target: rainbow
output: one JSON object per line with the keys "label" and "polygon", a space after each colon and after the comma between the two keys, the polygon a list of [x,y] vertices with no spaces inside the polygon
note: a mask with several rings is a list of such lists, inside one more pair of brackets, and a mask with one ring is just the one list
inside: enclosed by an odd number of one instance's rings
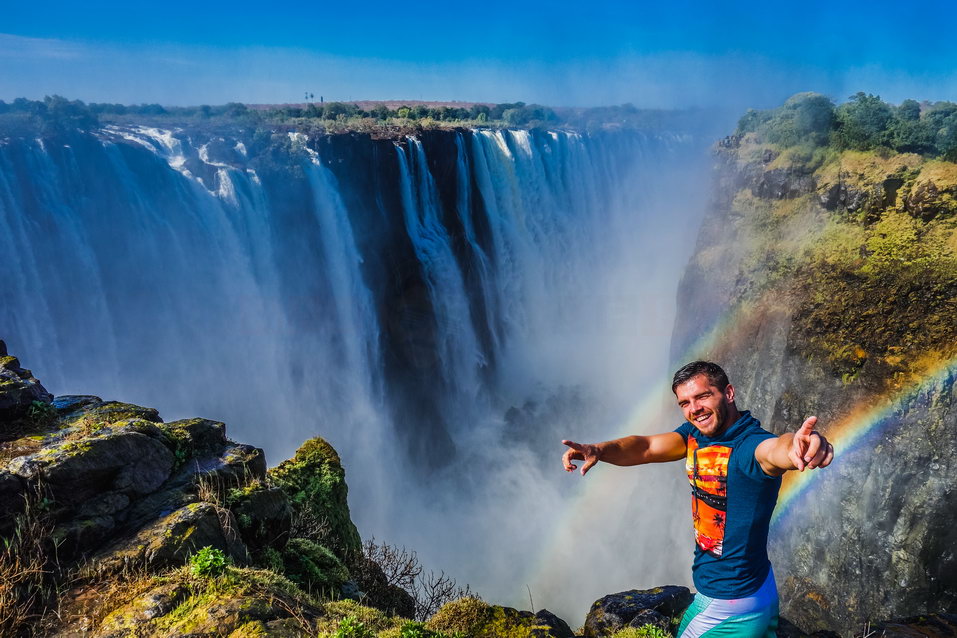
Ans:
{"label": "rainbow", "polygon": [[[831,424],[824,423],[822,429],[836,450],[832,467],[839,463],[842,456],[854,450],[871,435],[894,423],[894,415],[907,403],[936,384],[957,377],[957,358],[938,362],[927,367],[917,380],[907,385],[891,395],[856,409],[838,422]],[[688,349],[684,361],[705,357],[720,359],[723,350],[747,338],[755,318],[774,304],[773,289],[755,301],[740,305],[726,314]],[[666,383],[651,388],[637,400],[632,409],[616,428],[610,438],[643,432],[649,424],[660,420],[666,397],[670,397],[670,389]],[[819,477],[826,477],[828,472],[812,471],[790,472],[786,475],[772,519],[772,525],[779,525],[794,508],[800,498]],[[563,540],[578,534],[587,534],[586,528],[569,515],[554,528],[548,539],[541,546],[541,552],[525,582],[534,582],[542,573],[545,565],[554,559]],[[603,491],[610,486],[598,476],[589,475],[575,495],[567,503],[567,512],[575,512],[593,500],[599,500]]]}
{"label": "rainbow", "polygon": [[[894,416],[911,401],[934,386],[952,379],[957,375],[957,358],[936,363],[925,370],[919,379],[909,384],[891,396],[878,400],[873,404],[859,408],[837,423],[826,428],[826,436],[835,448],[835,458],[832,465],[840,462],[840,457],[854,450],[871,435],[896,423]],[[818,478],[825,475],[815,471],[789,472],[785,478],[772,519],[772,524],[777,524],[781,522],[799,499]]]}

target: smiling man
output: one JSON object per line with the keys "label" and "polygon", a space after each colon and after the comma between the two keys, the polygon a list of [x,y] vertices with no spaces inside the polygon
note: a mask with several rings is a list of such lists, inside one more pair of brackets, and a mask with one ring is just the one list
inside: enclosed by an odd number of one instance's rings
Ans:
{"label": "smiling man", "polygon": [[624,466],[684,460],[691,488],[695,546],[693,578],[698,593],[683,617],[678,638],[719,637],[754,638],[774,637],[778,621],[778,595],[766,547],[769,525],[784,472],[819,468],[829,466],[834,454],[832,445],[815,429],[816,417],[809,417],[796,432],[777,436],[761,428],[759,422],[747,411],[739,411],[735,403],[735,391],[724,371],[715,363],[695,360],[675,372],[672,388],[686,421],[673,432],[647,436],[631,436],[595,444],[580,444],[567,440],[563,462],[567,472],[576,469],[575,460],[583,461],[580,473],[584,474],[599,461]]}

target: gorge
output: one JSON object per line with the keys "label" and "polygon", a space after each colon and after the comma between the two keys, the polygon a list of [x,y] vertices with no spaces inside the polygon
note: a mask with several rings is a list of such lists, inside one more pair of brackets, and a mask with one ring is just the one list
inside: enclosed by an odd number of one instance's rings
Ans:
{"label": "gorge", "polygon": [[[192,123],[171,128],[130,124],[4,137],[0,143],[1,335],[52,392],[96,395],[158,407],[165,420],[199,415],[228,423],[230,438],[263,448],[271,463],[290,457],[303,441],[319,434],[333,443],[347,469],[352,517],[363,534],[408,547],[492,600],[522,607],[527,595],[571,621],[592,601],[609,591],[691,581],[685,486],[676,467],[602,471],[572,485],[558,467],[561,437],[596,439],[669,429],[677,423],[665,383],[674,364],[699,356],[724,363],[746,407],[777,433],[793,428],[814,412],[840,452],[828,473],[787,482],[775,518],[771,546],[785,616],[805,629],[855,633],[865,621],[955,611],[952,463],[955,424],[952,406],[955,282],[954,163],[911,152],[800,146],[773,139],[767,124],[743,125],[708,157],[710,138],[676,132],[451,129],[389,139]],[[775,114],[803,113],[814,100],[798,95]]]}

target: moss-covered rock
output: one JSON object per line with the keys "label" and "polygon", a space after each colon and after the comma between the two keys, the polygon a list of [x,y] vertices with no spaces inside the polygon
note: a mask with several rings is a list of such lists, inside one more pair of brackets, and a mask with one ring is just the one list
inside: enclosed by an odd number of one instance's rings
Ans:
{"label": "moss-covered rock", "polygon": [[94,432],[102,427],[129,420],[140,420],[158,423],[163,422],[156,409],[117,401],[97,402],[79,401],[72,404],[70,409],[65,411],[60,416],[61,427]]}
{"label": "moss-covered rock", "polygon": [[489,604],[475,597],[468,596],[445,604],[425,623],[428,630],[450,635],[457,635],[478,638],[540,638],[550,635],[550,627],[544,624],[531,612],[517,610],[513,608]]}
{"label": "moss-covered rock", "polygon": [[228,568],[224,575],[209,579],[188,578],[183,571],[157,580],[157,585],[107,615],[92,634],[97,638],[117,638],[134,635],[146,638],[173,636],[268,636],[272,637],[314,635],[314,628],[323,611],[319,603],[280,576],[259,570]]}
{"label": "moss-covered rock", "polygon": [[192,418],[165,423],[163,429],[173,442],[174,448],[174,453],[181,462],[190,457],[203,455],[220,449],[226,444],[225,423],[199,418]]}
{"label": "moss-covered rock", "polygon": [[35,481],[42,475],[44,484],[57,504],[73,506],[78,505],[90,498],[108,491],[116,491],[139,496],[157,490],[169,476],[173,466],[173,456],[161,440],[161,435],[155,424],[140,419],[103,427],[90,435],[79,439],[68,438],[35,453],[12,460],[7,467],[10,472],[26,480]]}
{"label": "moss-covered rock", "polygon": [[143,565],[154,571],[185,563],[189,556],[207,546],[221,550],[235,562],[241,565],[249,561],[248,552],[237,533],[235,520],[229,511],[208,503],[192,503],[145,526],[131,537],[118,541],[95,556],[93,562],[107,572],[116,571],[130,565]]}
{"label": "moss-covered rock", "polygon": [[270,478],[287,493],[297,515],[312,519],[316,526],[316,541],[329,548],[346,564],[361,554],[361,540],[357,530],[351,519],[348,505],[345,473],[338,455],[332,446],[319,436],[305,442],[297,451],[295,456],[269,471]]}

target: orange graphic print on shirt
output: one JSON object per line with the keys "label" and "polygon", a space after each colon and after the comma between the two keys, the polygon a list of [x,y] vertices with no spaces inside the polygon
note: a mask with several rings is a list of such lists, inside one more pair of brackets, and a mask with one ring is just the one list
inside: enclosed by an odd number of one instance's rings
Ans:
{"label": "orange graphic print on shirt", "polygon": [[727,508],[727,472],[732,448],[723,446],[708,446],[700,449],[695,438],[689,436],[686,467],[692,490],[692,511],[696,544],[704,551],[714,556],[722,556]]}

